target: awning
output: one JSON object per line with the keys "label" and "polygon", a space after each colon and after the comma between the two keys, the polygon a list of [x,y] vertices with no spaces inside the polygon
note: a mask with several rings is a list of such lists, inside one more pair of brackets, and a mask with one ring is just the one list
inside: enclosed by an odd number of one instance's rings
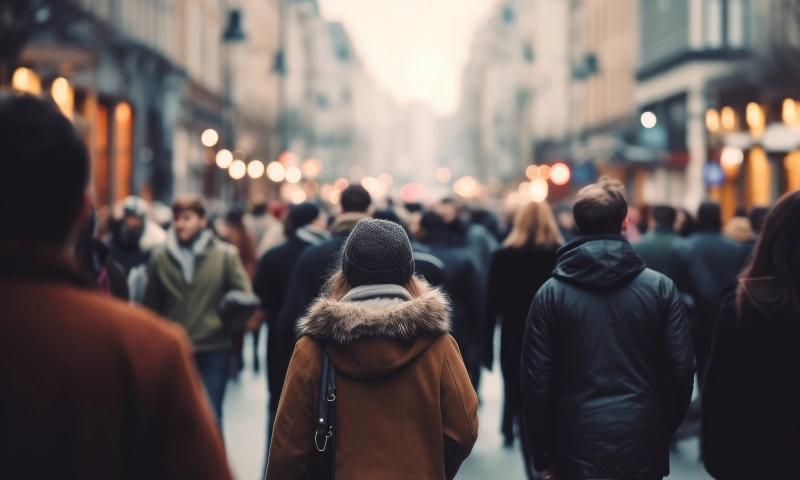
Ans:
{"label": "awning", "polygon": [[747,150],[756,146],[761,146],[767,153],[785,153],[796,150],[800,150],[800,128],[788,126],[784,124],[775,122],[767,126],[763,134],[758,138],[747,132],[732,133],[724,136],[723,139],[724,146],[737,148],[743,150]]}

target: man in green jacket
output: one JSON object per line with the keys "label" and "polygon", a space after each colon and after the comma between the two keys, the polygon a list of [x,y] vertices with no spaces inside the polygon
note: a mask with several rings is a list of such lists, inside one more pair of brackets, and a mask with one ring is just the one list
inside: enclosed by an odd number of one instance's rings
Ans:
{"label": "man in green jacket", "polygon": [[168,233],[165,245],[154,252],[148,268],[148,280],[143,302],[145,306],[181,325],[186,331],[194,347],[194,357],[211,402],[221,424],[222,404],[229,374],[230,358],[232,345],[231,334],[225,328],[217,310],[220,301],[226,293],[236,290],[250,292],[251,285],[236,248],[217,239],[207,225],[205,202],[197,195],[186,195],[177,199],[173,205],[174,226]]}
{"label": "man in green jacket", "polygon": [[635,251],[644,261],[647,267],[673,279],[671,262],[675,245],[682,240],[674,229],[674,225],[677,217],[677,211],[671,206],[655,206],[652,211],[649,230],[633,247]]}

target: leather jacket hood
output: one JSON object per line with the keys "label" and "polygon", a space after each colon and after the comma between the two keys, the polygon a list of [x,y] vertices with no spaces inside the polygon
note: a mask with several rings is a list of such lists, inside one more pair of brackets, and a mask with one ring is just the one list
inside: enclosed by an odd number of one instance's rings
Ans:
{"label": "leather jacket hood", "polygon": [[578,238],[558,249],[559,258],[552,277],[589,290],[613,290],[626,286],[645,270],[646,265],[636,253],[630,243],[620,235],[592,235]]}

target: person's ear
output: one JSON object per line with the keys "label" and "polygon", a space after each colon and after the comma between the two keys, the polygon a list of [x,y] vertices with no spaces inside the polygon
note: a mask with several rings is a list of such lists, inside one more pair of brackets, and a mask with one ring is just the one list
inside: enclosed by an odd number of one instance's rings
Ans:
{"label": "person's ear", "polygon": [[629,219],[625,218],[622,223],[621,228],[621,234],[625,234],[628,228],[628,220]]}

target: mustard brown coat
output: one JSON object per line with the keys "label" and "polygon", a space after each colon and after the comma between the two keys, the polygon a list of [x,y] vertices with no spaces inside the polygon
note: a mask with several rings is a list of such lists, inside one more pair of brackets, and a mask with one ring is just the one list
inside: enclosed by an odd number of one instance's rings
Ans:
{"label": "mustard brown coat", "polygon": [[285,382],[273,434],[266,480],[320,478],[319,457],[314,445],[314,429],[318,406],[322,350],[326,350],[337,372],[336,425],[336,478],[397,480],[404,479],[452,479],[470,453],[478,434],[478,401],[455,341],[449,334],[449,302],[441,292],[426,285],[418,298],[412,298],[404,288],[391,285],[357,287],[340,301],[329,298],[317,299],[297,328],[302,337],[296,344]]}

